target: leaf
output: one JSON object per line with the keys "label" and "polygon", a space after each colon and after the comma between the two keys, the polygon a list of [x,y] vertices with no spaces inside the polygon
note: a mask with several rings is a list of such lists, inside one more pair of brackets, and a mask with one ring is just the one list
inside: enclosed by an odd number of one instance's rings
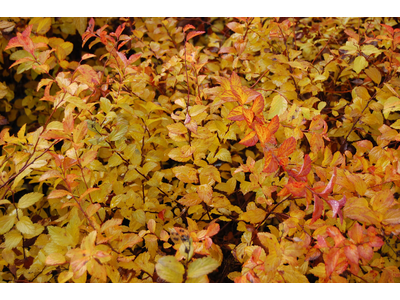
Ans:
{"label": "leaf", "polygon": [[198,182],[197,171],[196,169],[186,166],[180,166],[172,168],[172,172],[174,173],[175,177],[185,183],[196,183]]}
{"label": "leaf", "polygon": [[262,222],[265,218],[267,213],[266,212],[265,210],[258,208],[257,208],[253,210],[250,210],[240,215],[240,219],[250,223],[255,224]]}
{"label": "leaf", "polygon": [[280,95],[276,95],[273,99],[269,111],[268,115],[268,119],[272,119],[273,117],[282,115],[287,109],[288,105],[287,100],[283,97]]}
{"label": "leaf", "polygon": [[14,225],[16,219],[16,215],[14,214],[10,214],[12,215],[8,215],[0,217],[0,234],[3,234],[9,231]]}
{"label": "leaf", "polygon": [[205,257],[197,259],[189,264],[187,272],[187,277],[190,278],[195,278],[203,276],[208,274],[212,272],[218,268],[220,264],[214,259],[210,257]]}
{"label": "leaf", "polygon": [[187,193],[189,194],[185,194],[184,197],[177,201],[181,204],[185,206],[191,207],[192,206],[200,204],[202,201],[202,200],[197,193]]}
{"label": "leaf", "polygon": [[248,147],[254,146],[257,143],[258,139],[258,138],[255,131],[252,131],[246,135],[239,143]]}
{"label": "leaf", "polygon": [[337,248],[331,248],[324,258],[326,269],[326,273],[327,277],[330,277],[336,267],[338,263],[340,253],[341,249]]}
{"label": "leaf", "polygon": [[222,161],[228,162],[232,163],[231,154],[228,149],[224,148],[220,148],[218,152],[215,154],[215,158],[217,158]]}
{"label": "leaf", "polygon": [[275,157],[273,157],[272,152],[273,151],[268,151],[266,155],[265,156],[265,162],[263,170],[263,172],[268,174],[273,173],[277,171],[279,167],[279,165]]}
{"label": "leaf", "polygon": [[323,197],[325,197],[331,193],[332,193],[336,177],[337,171],[336,167],[335,169],[334,167],[333,173],[330,180],[328,184],[325,188],[320,194]]}
{"label": "leaf", "polygon": [[185,32],[190,29],[195,29],[195,27],[193,25],[189,24],[188,24],[184,26],[183,31],[184,32]]}
{"label": "leaf", "polygon": [[18,203],[18,208],[23,209],[28,207],[34,204],[40,200],[44,195],[42,193],[32,192],[33,193],[29,193],[21,197],[21,198]]}
{"label": "leaf", "polygon": [[68,195],[72,196],[70,192],[66,190],[55,190],[51,191],[47,197],[49,199],[54,199],[61,198]]}
{"label": "leaf", "polygon": [[210,205],[212,200],[213,191],[212,187],[208,184],[203,184],[197,187],[197,192],[200,199],[202,201],[208,205]]}
{"label": "leaf", "polygon": [[16,223],[16,227],[21,233],[26,234],[31,234],[35,233],[35,227],[31,220],[27,216],[24,216],[20,217],[18,222]]}
{"label": "leaf", "polygon": [[61,265],[67,262],[64,255],[60,253],[51,253],[50,255],[46,257],[45,264],[50,265]]}
{"label": "leaf", "polygon": [[5,248],[8,249],[12,249],[17,247],[22,240],[23,237],[22,236],[20,232],[16,230],[12,230],[4,234],[5,240]]}
{"label": "leaf", "polygon": [[380,84],[382,78],[381,74],[378,69],[373,66],[371,66],[371,67],[365,70],[365,72],[370,79],[377,84]]}
{"label": "leaf", "polygon": [[330,206],[331,206],[333,213],[332,219],[336,217],[336,214],[338,214],[342,225],[343,223],[343,215],[341,209],[345,205],[346,201],[347,200],[345,195],[343,195],[342,199],[338,201],[334,200],[329,200],[327,201]]}
{"label": "leaf", "polygon": [[186,41],[187,41],[194,37],[202,34],[206,32],[204,31],[191,31],[191,32],[187,34]]}
{"label": "leaf", "polygon": [[183,281],[183,275],[185,272],[185,270],[182,264],[173,256],[164,256],[159,259],[155,267],[156,267],[156,271],[159,277],[160,277],[164,280],[171,283],[182,283]]}
{"label": "leaf", "polygon": [[[294,137],[290,137],[284,141],[278,149],[278,156],[281,160],[285,159],[294,152],[295,148],[296,150],[297,143],[296,139]],[[282,164],[285,165],[287,164]]]}
{"label": "leaf", "polygon": [[336,227],[330,226],[326,229],[327,234],[332,238],[333,238],[335,243],[335,247],[343,246],[341,245],[344,243],[345,239],[341,233]]}
{"label": "leaf", "polygon": [[243,106],[238,106],[231,110],[227,117],[227,119],[234,121],[241,121],[245,119],[245,118],[243,114]]}
{"label": "leaf", "polygon": [[323,210],[323,203],[322,199],[315,194],[314,195],[314,207],[313,214],[311,222],[311,224],[315,222],[315,221],[321,217]]}

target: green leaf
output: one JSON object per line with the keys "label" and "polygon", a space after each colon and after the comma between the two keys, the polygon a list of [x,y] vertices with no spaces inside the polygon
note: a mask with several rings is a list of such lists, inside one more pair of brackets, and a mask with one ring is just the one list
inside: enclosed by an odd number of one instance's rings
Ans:
{"label": "green leaf", "polygon": [[196,260],[190,263],[188,269],[187,274],[188,278],[194,278],[203,276],[208,274],[212,272],[219,267],[219,263],[214,259],[210,257],[205,257]]}
{"label": "green leaf", "polygon": [[21,198],[18,203],[18,208],[23,209],[28,207],[34,204],[40,200],[44,195],[42,193],[32,192],[21,197]]}
{"label": "green leaf", "polygon": [[183,279],[183,275],[185,272],[184,266],[173,256],[164,256],[157,261],[156,268],[157,274],[163,279],[171,283],[182,283]]}

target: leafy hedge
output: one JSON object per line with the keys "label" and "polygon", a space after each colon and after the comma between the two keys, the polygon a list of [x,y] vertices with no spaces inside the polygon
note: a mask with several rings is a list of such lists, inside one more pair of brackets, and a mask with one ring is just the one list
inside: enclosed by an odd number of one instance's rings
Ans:
{"label": "leafy hedge", "polygon": [[400,27],[396,18],[36,18],[0,18],[1,41],[0,123],[3,127],[0,134],[0,281],[8,282],[399,282],[400,184],[400,81],[398,75],[400,64]]}

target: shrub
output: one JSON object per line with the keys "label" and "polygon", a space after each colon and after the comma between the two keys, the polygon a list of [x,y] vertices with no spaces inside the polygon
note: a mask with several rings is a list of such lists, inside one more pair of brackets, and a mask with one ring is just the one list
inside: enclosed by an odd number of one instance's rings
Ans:
{"label": "shrub", "polygon": [[4,80],[0,85],[1,116],[0,199],[0,280],[7,282],[399,282],[398,239],[400,228],[399,186],[400,96],[399,65],[400,26],[394,18],[168,18],[3,18],[0,22],[2,75]]}

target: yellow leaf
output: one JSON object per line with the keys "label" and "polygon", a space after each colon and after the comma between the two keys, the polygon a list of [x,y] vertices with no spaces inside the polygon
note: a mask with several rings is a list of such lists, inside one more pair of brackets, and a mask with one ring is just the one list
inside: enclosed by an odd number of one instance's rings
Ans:
{"label": "yellow leaf", "polygon": [[281,115],[287,110],[288,104],[286,99],[280,95],[278,95],[273,98],[270,109],[269,108],[268,119],[272,119],[273,117],[277,115],[279,116]]}
{"label": "yellow leaf", "polygon": [[178,179],[185,183],[196,183],[198,182],[197,171],[196,169],[186,166],[179,166],[177,167],[172,168],[172,169],[173,172]]}
{"label": "yellow leaf", "polygon": [[80,35],[84,35],[82,34],[86,31],[87,25],[87,17],[74,17],[72,22],[75,26]]}
{"label": "yellow leaf", "polygon": [[397,111],[399,111],[400,109],[400,99],[396,97],[392,96],[393,97],[390,97],[385,101],[384,106],[383,113],[385,118],[388,118],[390,112]]}
{"label": "yellow leaf", "polygon": [[209,205],[211,204],[213,191],[211,186],[207,184],[204,184],[197,187],[197,192],[201,201],[205,202],[208,206]]}
{"label": "yellow leaf", "polygon": [[326,273],[325,264],[321,263],[320,262],[317,266],[310,270],[310,273],[314,274],[315,276],[320,278],[324,278],[326,277]]}
{"label": "yellow leaf", "polygon": [[377,84],[380,84],[381,80],[381,74],[378,69],[372,66],[365,70],[365,72],[371,80]]}
{"label": "yellow leaf", "polygon": [[35,227],[31,220],[26,216],[22,216],[16,224],[16,227],[21,233],[26,234],[34,234],[35,232]]}
{"label": "yellow leaf", "polygon": [[218,268],[219,267],[219,263],[217,261],[210,257],[202,257],[204,258],[197,259],[189,264],[188,271],[187,269],[187,274],[188,278],[195,278],[203,276],[208,274],[212,272]]}
{"label": "yellow leaf", "polygon": [[73,244],[73,237],[67,234],[66,230],[67,229],[54,226],[48,226],[47,228],[52,240],[58,245],[63,246],[69,246]]}
{"label": "yellow leaf", "polygon": [[214,156],[220,160],[227,162],[232,162],[231,157],[231,153],[227,150],[229,149],[223,148],[222,148],[217,152],[218,153]]}
{"label": "yellow leaf", "polygon": [[65,256],[63,254],[59,253],[52,253],[46,258],[45,263],[48,265],[61,265],[65,263],[66,261]]}
{"label": "yellow leaf", "polygon": [[359,56],[355,58],[354,63],[353,70],[358,74],[365,68],[368,66],[368,62],[363,56]]}
{"label": "yellow leaf", "polygon": [[26,195],[22,196],[18,203],[18,208],[23,209],[28,207],[34,204],[40,200],[44,195],[42,193],[32,192],[33,193],[24,194]]}
{"label": "yellow leaf", "polygon": [[3,234],[9,231],[14,225],[15,219],[16,221],[16,216],[15,214],[11,214],[6,216],[0,217],[0,234]]}
{"label": "yellow leaf", "polygon": [[185,272],[184,266],[173,256],[164,256],[159,259],[156,265],[156,270],[158,275],[163,279],[168,282],[173,283],[182,283],[183,279],[183,275]]}
{"label": "yellow leaf", "polygon": [[189,194],[185,194],[184,197],[177,201],[181,204],[188,207],[200,204],[202,201],[202,200],[197,193],[187,193]]}
{"label": "yellow leaf", "polygon": [[285,265],[280,268],[279,267],[279,271],[283,271],[283,276],[285,280],[286,283],[309,283],[307,277],[302,274],[296,269],[293,267],[289,265]]}
{"label": "yellow leaf", "polygon": [[60,273],[58,277],[58,282],[60,283],[64,283],[68,281],[70,279],[71,279],[74,273],[70,271],[64,271]]}
{"label": "yellow leaf", "polygon": [[37,29],[37,33],[41,35],[43,35],[47,33],[50,29],[51,25],[51,18],[49,17],[45,17],[47,18],[43,18],[39,23]]}
{"label": "yellow leaf", "polygon": [[16,230],[11,230],[11,231],[7,233],[4,235],[5,239],[5,248],[7,249],[11,249],[17,247],[18,245],[22,240],[22,236],[20,232]]}
{"label": "yellow leaf", "polygon": [[248,211],[244,213],[240,216],[240,220],[244,220],[245,222],[249,222],[255,224],[263,221],[266,215],[266,211],[263,210],[259,208],[256,208],[256,209]]}

